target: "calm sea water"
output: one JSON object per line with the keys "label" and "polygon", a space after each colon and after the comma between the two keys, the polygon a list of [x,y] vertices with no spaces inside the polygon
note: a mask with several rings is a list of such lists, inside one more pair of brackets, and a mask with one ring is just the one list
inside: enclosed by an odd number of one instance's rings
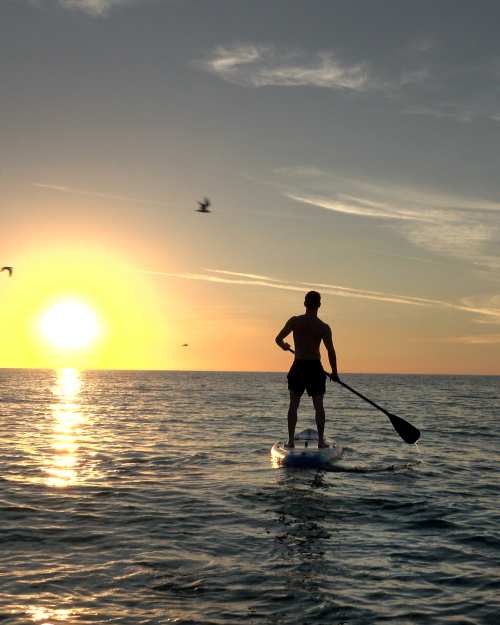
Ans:
{"label": "calm sea water", "polygon": [[[265,625],[500,624],[499,455],[498,443],[500,378],[346,375],[346,382],[423,430],[419,448],[402,443],[386,417],[339,386],[330,383],[327,398],[327,433],[347,447],[343,460],[331,471],[289,470],[272,467],[268,451],[273,441],[285,438],[287,394],[284,374],[248,374],[157,372],[101,372],[0,370],[0,623],[60,625],[76,623]],[[310,400],[301,405],[299,429],[314,423]]]}

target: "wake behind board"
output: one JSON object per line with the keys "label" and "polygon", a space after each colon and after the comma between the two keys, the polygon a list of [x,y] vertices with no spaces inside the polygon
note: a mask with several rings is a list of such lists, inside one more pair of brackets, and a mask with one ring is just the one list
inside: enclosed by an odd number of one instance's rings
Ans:
{"label": "wake behind board", "polygon": [[291,449],[285,447],[285,442],[276,442],[271,449],[271,456],[273,461],[278,465],[286,467],[317,468],[331,463],[341,458],[343,454],[343,448],[335,445],[331,447],[318,449],[317,446],[318,440],[318,436],[316,431],[312,429],[306,429],[295,436],[295,447]]}

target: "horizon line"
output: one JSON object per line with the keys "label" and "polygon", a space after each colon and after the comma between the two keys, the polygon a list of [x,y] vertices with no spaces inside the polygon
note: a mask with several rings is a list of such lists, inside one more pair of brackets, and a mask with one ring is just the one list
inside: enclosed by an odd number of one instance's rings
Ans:
{"label": "horizon line", "polygon": [[[62,369],[75,369],[79,371],[100,372],[137,372],[194,373],[243,373],[286,374],[287,368],[281,371],[275,370],[264,370],[242,369],[229,370],[207,369],[154,369],[149,368],[141,369],[119,368],[91,368],[71,366],[49,367],[8,367],[0,366],[0,371],[24,371],[28,370],[37,371],[58,371]],[[405,372],[385,371],[381,372],[359,371],[346,371],[341,375],[385,375],[418,376],[456,376],[479,377],[500,377],[500,373],[469,373],[447,372],[435,373],[417,372]]]}

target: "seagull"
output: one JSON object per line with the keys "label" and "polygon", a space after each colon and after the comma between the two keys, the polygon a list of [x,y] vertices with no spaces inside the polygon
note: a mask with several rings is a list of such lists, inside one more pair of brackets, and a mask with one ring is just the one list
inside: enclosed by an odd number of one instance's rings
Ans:
{"label": "seagull", "polygon": [[5,266],[0,269],[0,272],[7,271],[8,271],[9,275],[9,277],[12,277],[13,269],[13,267],[9,266]]}
{"label": "seagull", "polygon": [[185,343],[180,346],[184,347],[188,347],[190,345],[186,343]]}
{"label": "seagull", "polygon": [[203,201],[203,202],[198,201],[199,207],[196,211],[197,212],[204,213],[208,213],[212,212],[207,208],[211,205],[210,199],[205,197]]}

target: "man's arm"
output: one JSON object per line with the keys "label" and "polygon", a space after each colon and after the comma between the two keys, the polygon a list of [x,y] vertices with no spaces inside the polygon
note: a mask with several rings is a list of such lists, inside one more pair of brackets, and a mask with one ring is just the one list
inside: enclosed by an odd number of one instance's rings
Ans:
{"label": "man's arm", "polygon": [[275,339],[275,341],[279,347],[286,351],[290,350],[291,348],[290,344],[282,340],[287,336],[293,331],[294,321],[294,316],[292,318],[288,320],[282,330],[278,334]]}
{"label": "man's arm", "polygon": [[336,354],[333,343],[331,328],[327,324],[323,338],[323,341],[327,350],[330,366],[332,370],[331,377],[332,381],[339,381],[337,366],[337,361]]}

